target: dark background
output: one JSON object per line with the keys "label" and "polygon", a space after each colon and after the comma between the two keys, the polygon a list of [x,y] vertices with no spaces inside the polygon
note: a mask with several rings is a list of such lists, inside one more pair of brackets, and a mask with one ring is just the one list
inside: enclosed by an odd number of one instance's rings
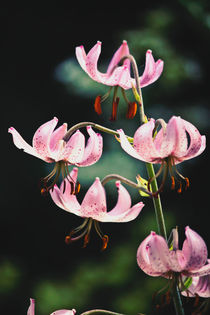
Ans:
{"label": "dark background", "polygon": [[[159,310],[154,306],[160,303],[161,295],[152,300],[152,295],[166,284],[165,280],[149,278],[137,267],[135,255],[137,248],[142,240],[153,230],[157,230],[151,200],[144,199],[146,205],[141,215],[135,221],[125,224],[101,224],[103,231],[110,236],[109,248],[104,252],[100,251],[100,240],[93,231],[89,246],[83,250],[81,241],[68,247],[64,242],[65,234],[81,223],[81,219],[58,209],[51,199],[40,195],[39,180],[50,171],[44,162],[22,152],[13,145],[11,136],[6,132],[11,125],[17,129],[26,141],[31,142],[34,133],[39,126],[55,116],[59,118],[59,123],[67,122],[70,126],[81,121],[94,121],[114,129],[123,128],[130,136],[138,126],[138,116],[132,122],[125,119],[125,104],[120,105],[119,119],[115,122],[109,122],[111,107],[110,101],[103,105],[103,116],[98,117],[93,110],[94,97],[99,93],[100,85],[92,82],[77,65],[74,53],[76,46],[83,44],[87,52],[99,39],[103,43],[99,66],[103,67],[125,38],[128,42],[131,52],[137,60],[140,70],[143,69],[145,53],[148,48],[153,50],[154,57],[163,59],[165,63],[163,75],[157,82],[143,90],[145,110],[149,117],[169,119],[173,115],[178,115],[196,125],[202,134],[206,134],[208,143],[209,124],[210,20],[208,1],[169,1],[144,1],[133,7],[123,3],[114,6],[104,2],[98,2],[93,5],[86,3],[71,4],[66,0],[43,5],[39,5],[34,2],[22,7],[18,6],[3,7],[0,14],[2,25],[1,107],[3,114],[1,133],[3,159],[1,166],[2,191],[0,236],[1,242],[0,275],[0,308],[2,314],[26,314],[30,297],[36,298],[37,315],[49,314],[54,310],[63,308],[76,309],[78,314],[92,308],[104,308],[130,315],[139,313],[156,314],[173,314],[173,305],[162,305]],[[162,195],[163,204],[169,234],[172,227],[179,225],[181,243],[184,236],[184,227],[188,225],[199,233],[206,241],[208,249],[210,245],[209,222],[209,169],[208,164],[209,152],[208,145],[205,152],[195,160],[184,162],[179,171],[190,179],[190,189],[180,195],[170,191],[170,181]],[[140,171],[144,174],[144,166],[125,154],[109,135],[104,135],[104,155],[98,163],[90,167],[79,170],[79,179],[82,185],[81,196],[98,175],[101,178],[109,173],[122,171],[122,174],[133,180]],[[111,207],[116,199],[116,192],[113,184],[108,187],[109,197],[108,203]],[[187,310],[186,314],[191,314],[193,307],[192,302],[183,298],[184,304]],[[139,194],[132,191],[134,203],[139,201]],[[75,78],[71,70],[73,65],[79,74]],[[89,82],[88,88],[81,82]]]}

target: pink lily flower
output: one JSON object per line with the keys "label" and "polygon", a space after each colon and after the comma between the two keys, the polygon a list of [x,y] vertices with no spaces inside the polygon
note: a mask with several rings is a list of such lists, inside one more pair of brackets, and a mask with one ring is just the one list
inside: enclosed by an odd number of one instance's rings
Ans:
{"label": "pink lily flower", "polygon": [[[162,172],[165,169],[162,183],[159,191],[163,190],[162,189],[168,173],[169,171],[172,181],[172,189],[175,189],[175,176],[177,175],[186,182],[186,189],[189,185],[189,179],[181,175],[175,165],[195,157],[201,154],[204,150],[206,146],[206,136],[201,136],[197,128],[190,123],[180,117],[173,116],[167,124],[161,119],[157,120],[151,119],[146,123],[140,126],[134,134],[133,145],[130,144],[122,129],[118,130],[121,146],[127,153],[133,157],[142,161],[156,164],[160,162],[161,166],[155,177],[158,177]],[[180,185],[178,190],[179,194],[182,190],[182,184],[179,180]],[[157,125],[162,124],[161,128],[157,133]],[[151,178],[148,183],[155,179]]]}
{"label": "pink lily flower", "polygon": [[22,149],[27,153],[43,160],[48,163],[55,163],[55,166],[52,172],[46,177],[44,179],[45,186],[48,181],[55,175],[55,179],[50,187],[44,187],[47,191],[53,187],[60,174],[69,174],[68,166],[72,164],[82,167],[91,165],[97,162],[101,156],[103,145],[103,140],[101,135],[94,132],[90,126],[87,127],[87,131],[89,135],[89,139],[85,147],[85,136],[78,130],[66,141],[62,140],[67,132],[67,124],[65,123],[55,130],[54,130],[59,120],[55,117],[53,119],[40,126],[34,135],[32,146],[27,143],[16,130],[12,127],[9,128],[8,132],[12,134],[14,143],[17,148]]}
{"label": "pink lily flower", "polygon": [[[119,97],[117,97],[117,87],[121,87],[123,96],[125,100],[128,105],[128,110],[127,117],[132,119],[135,115],[137,105],[128,101],[127,97],[125,95],[124,91],[131,88],[136,85],[135,79],[131,78],[130,65],[130,61],[126,58],[121,66],[119,64],[124,57],[130,54],[128,45],[126,41],[124,40],[121,45],[115,53],[112,58],[107,69],[106,73],[101,73],[98,69],[98,61],[101,51],[101,42],[99,41],[94,45],[87,55],[83,46],[76,47],[76,56],[79,63],[82,68],[93,80],[98,82],[112,87],[116,86],[113,99],[113,108],[111,120],[115,120],[116,118],[117,107],[119,102]],[[163,68],[163,61],[159,59],[159,60],[155,62],[150,49],[146,53],[146,62],[144,71],[142,76],[139,78],[141,87],[144,87],[156,81],[160,76],[162,72]],[[101,114],[101,103],[110,95],[111,89],[107,94],[102,97],[98,96],[95,103],[95,109],[98,114]]]}
{"label": "pink lily flower", "polygon": [[175,273],[179,273],[181,278],[182,276],[193,277],[199,277],[203,276],[210,275],[210,260],[207,260],[207,248],[205,243],[201,236],[187,226],[185,229],[186,238],[183,244],[182,250],[179,250],[178,245],[178,233],[176,229],[173,230],[173,250],[169,249],[166,240],[162,237],[153,232],[141,243],[137,251],[137,262],[140,268],[147,274],[151,276],[160,276],[173,279]]}
{"label": "pink lily flower", "polygon": [[[51,196],[56,205],[62,209],[68,212],[84,218],[84,222],[70,233],[66,238],[66,243],[80,239],[84,236],[84,248],[88,244],[90,231],[93,224],[97,233],[103,241],[103,249],[107,248],[108,236],[103,234],[99,226],[98,222],[128,222],[135,219],[139,214],[143,208],[144,204],[140,202],[131,207],[131,198],[127,190],[121,185],[120,181],[116,181],[116,185],[118,192],[118,199],[115,207],[111,211],[107,212],[107,208],[105,190],[101,183],[99,178],[97,177],[92,185],[87,191],[81,204],[78,201],[75,195],[71,193],[72,189],[73,189],[71,181],[76,182],[78,169],[74,168],[69,177],[68,177],[62,181],[60,188],[55,184],[54,190],[50,191]],[[82,231],[78,236],[73,237],[74,234],[77,234]]]}
{"label": "pink lily flower", "polygon": [[[188,289],[184,291],[181,292],[183,296],[194,297],[197,295],[204,298],[209,298],[210,296],[210,274],[208,274],[208,275],[200,277],[192,277],[192,283]],[[210,264],[210,260],[208,260],[209,265]]]}
{"label": "pink lily flower", "polygon": [[[69,310],[68,310],[62,309],[64,310],[59,310],[52,313],[49,315],[74,315],[76,314],[76,310],[75,309]],[[35,301],[34,299],[30,299],[30,305],[28,309],[27,315],[35,315]]]}

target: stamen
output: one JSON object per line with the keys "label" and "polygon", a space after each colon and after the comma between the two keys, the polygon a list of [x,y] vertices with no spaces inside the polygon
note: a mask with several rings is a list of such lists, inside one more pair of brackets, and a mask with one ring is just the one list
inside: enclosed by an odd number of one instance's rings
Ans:
{"label": "stamen", "polygon": [[188,178],[186,176],[185,178],[186,184],[185,189],[186,191],[189,187],[190,183]]}
{"label": "stamen", "polygon": [[173,176],[171,176],[171,182],[172,180],[171,186],[171,190],[174,190],[175,188],[175,177]]}
{"label": "stamen", "polygon": [[118,97],[117,97],[113,100],[112,109],[112,114],[110,118],[111,121],[115,121],[117,116],[117,110],[120,98]]}
{"label": "stamen", "polygon": [[102,239],[103,243],[101,250],[102,251],[104,251],[107,247],[109,239],[108,235],[104,235]]}
{"label": "stamen", "polygon": [[159,177],[163,170],[164,164],[165,163],[164,160],[161,164],[160,169],[158,171],[153,177],[149,178],[147,185],[147,188],[150,192],[150,185],[152,181]]}
{"label": "stamen", "polygon": [[99,115],[103,114],[102,113],[101,106],[101,95],[98,95],[95,100],[94,107],[95,112]]}
{"label": "stamen", "polygon": [[182,183],[183,182],[179,181],[179,187],[177,191],[179,194],[182,192]]}
{"label": "stamen", "polygon": [[75,185],[75,188],[73,194],[75,195],[79,193],[81,186],[81,185],[78,180]]}
{"label": "stamen", "polygon": [[135,117],[137,110],[137,104],[134,102],[129,102],[128,105],[128,109],[126,114],[126,118],[129,119],[133,119]]}
{"label": "stamen", "polygon": [[90,238],[89,233],[87,233],[84,238],[83,248],[86,248],[88,243],[89,243]]}

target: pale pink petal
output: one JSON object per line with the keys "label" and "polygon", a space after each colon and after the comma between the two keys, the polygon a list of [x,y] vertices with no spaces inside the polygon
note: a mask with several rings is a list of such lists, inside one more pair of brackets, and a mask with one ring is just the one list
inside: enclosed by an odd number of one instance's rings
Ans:
{"label": "pale pink petal", "polygon": [[51,136],[57,124],[58,120],[55,116],[54,119],[51,120],[40,126],[36,132],[35,133],[33,139],[33,146],[39,156],[43,158],[42,159],[46,160],[50,158],[51,158],[50,142]]}
{"label": "pale pink petal", "polygon": [[84,154],[85,144],[85,138],[83,134],[78,130],[70,137],[70,138],[66,144],[63,153],[63,159],[67,161],[72,164],[74,164],[79,163],[82,159]]}
{"label": "pale pink petal", "polygon": [[140,202],[138,203],[132,207],[127,209],[126,211],[122,212],[119,211],[118,213],[114,214],[110,211],[100,218],[98,220],[102,222],[111,222],[122,223],[129,222],[135,219],[139,214],[143,208],[144,206],[143,202]]}
{"label": "pale pink petal", "polygon": [[144,87],[152,83],[157,80],[160,76],[163,70],[163,65],[164,65],[163,61],[159,59],[157,62],[155,62],[151,50],[148,50],[146,54],[146,62],[144,71],[141,77],[140,78],[140,86],[143,87]]}
{"label": "pale pink petal", "polygon": [[201,277],[203,276],[210,275],[210,261],[209,263],[200,268],[196,270],[189,270],[185,271],[185,273],[184,274],[188,276],[193,276],[191,277],[197,276]]}
{"label": "pale pink petal", "polygon": [[[120,86],[124,89],[127,90],[125,89],[131,88],[130,83],[131,78],[130,76],[130,72],[129,68],[125,65],[126,66],[121,66],[116,68],[110,76],[105,76],[101,79],[101,83],[111,86]],[[129,88],[128,86],[129,84]]]}
{"label": "pale pink petal", "polygon": [[35,315],[35,300],[31,298],[30,301],[30,305],[27,312],[27,315]]}
{"label": "pale pink petal", "polygon": [[130,143],[127,138],[122,129],[120,129],[116,131],[119,133],[120,138],[120,142],[121,146],[125,152],[126,152],[133,157],[137,159],[145,161],[142,158],[137,152],[134,148]]}
{"label": "pale pink petal", "polygon": [[82,45],[78,47],[76,47],[76,56],[79,63],[82,68],[85,72],[87,72],[86,65],[86,56],[87,58],[84,47]]}
{"label": "pale pink petal", "polygon": [[90,126],[88,126],[87,129],[88,132],[90,137],[89,137],[87,145],[86,145],[82,159],[79,163],[74,163],[77,165],[81,167],[82,166],[89,166],[97,162],[100,158],[102,154],[103,144],[103,139],[101,135],[97,133],[94,132]]}
{"label": "pale pink petal", "polygon": [[158,163],[160,162],[160,155],[155,146],[153,138],[153,131],[155,126],[155,122],[153,118],[150,121],[140,126],[137,130],[134,135],[134,139],[133,144],[134,148],[137,152],[141,158],[140,158],[142,161]]}
{"label": "pale pink petal", "polygon": [[[120,47],[118,49],[115,53],[110,63],[109,64],[107,71],[107,72],[108,77],[111,73],[113,69],[120,61],[123,57],[130,54],[128,44],[127,46],[127,41],[124,40]],[[126,65],[129,69],[130,67],[130,62],[127,58],[123,63],[123,65]]]}
{"label": "pale pink petal", "polygon": [[181,272],[183,270],[183,266],[185,262],[186,262],[185,257],[182,252],[183,251],[177,250],[169,250],[170,265],[170,269],[174,271],[175,272]]}
{"label": "pale pink petal", "polygon": [[[53,200],[57,206],[66,211],[72,213],[76,215],[81,216],[80,209],[80,205],[77,200],[76,196],[71,194],[67,195],[64,196],[63,191],[60,190],[55,184],[53,190],[50,190],[50,194]],[[71,185],[67,182],[67,185]]]}
{"label": "pale pink petal", "polygon": [[102,185],[98,177],[97,177],[92,185],[88,190],[82,202],[80,212],[81,212],[81,216],[86,217],[90,217],[97,220],[100,220],[100,216],[104,214],[103,213],[107,211],[106,199],[104,187]]}
{"label": "pale pink petal", "polygon": [[69,310],[68,310],[62,309],[64,310],[59,310],[52,313],[49,315],[75,315],[76,314],[76,310],[75,309]]}
{"label": "pale pink petal", "polygon": [[172,267],[170,264],[170,257],[169,252],[168,245],[166,241],[162,236],[158,235],[154,232],[151,232],[152,237],[151,238],[147,244],[146,249],[147,250],[150,263],[152,269],[159,273],[163,274],[168,272],[168,271],[172,269]]}
{"label": "pale pink petal", "polygon": [[154,268],[150,261],[150,257],[148,251],[148,245],[150,242],[153,236],[153,232],[151,232],[151,234],[142,242],[138,248],[137,253],[137,262],[140,268],[147,274],[151,276],[161,276],[162,274],[162,272],[157,270],[158,269]]}
{"label": "pale pink petal", "polygon": [[43,158],[39,156],[32,146],[29,145],[21,136],[16,130],[15,128],[11,127],[8,130],[8,132],[12,134],[13,140],[14,143],[17,148],[22,149],[27,153],[39,158]]}
{"label": "pale pink petal", "polygon": [[186,260],[185,264],[182,269],[184,269],[191,272],[192,271],[200,268],[206,263],[207,259],[207,248],[205,243],[201,236],[199,235],[188,227],[186,227],[185,230],[186,238],[183,244],[182,252],[184,255]]}
{"label": "pale pink petal", "polygon": [[186,160],[194,157],[197,156],[203,152],[206,146],[206,141],[205,136],[201,136],[197,128],[194,126],[189,122],[185,120],[183,120],[186,132],[189,134],[190,139],[190,143],[188,149],[186,153],[182,158],[182,160]]}
{"label": "pale pink petal", "polygon": [[[209,298],[210,296],[210,275],[205,275],[207,276],[200,277],[199,276],[198,281],[196,285],[194,283],[194,292],[200,296],[205,298]],[[190,285],[190,289],[191,291],[191,287]],[[197,279],[197,277],[194,278]]]}
{"label": "pale pink petal", "polygon": [[63,138],[67,131],[67,124],[65,123],[62,125],[53,132],[50,139],[50,150],[52,151],[56,151],[58,146],[58,142]]}
{"label": "pale pink petal", "polygon": [[103,74],[100,72],[99,72],[97,68],[98,64],[98,59],[100,55],[101,51],[101,43],[99,40],[96,45],[92,47],[92,48],[88,53],[86,57],[86,70],[89,76],[94,80],[98,82],[101,82],[105,74]]}
{"label": "pale pink petal", "polygon": [[155,146],[157,149],[159,153],[159,155],[162,159],[169,156],[178,156],[178,157],[182,155],[186,152],[187,146],[187,139],[184,126],[180,117],[177,117],[173,116],[169,121],[167,125],[165,130],[162,128],[158,133],[154,140]]}

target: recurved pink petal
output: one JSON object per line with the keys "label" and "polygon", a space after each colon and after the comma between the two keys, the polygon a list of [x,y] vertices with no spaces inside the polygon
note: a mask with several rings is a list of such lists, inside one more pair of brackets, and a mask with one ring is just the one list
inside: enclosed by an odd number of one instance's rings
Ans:
{"label": "recurved pink petal", "polygon": [[151,232],[152,237],[151,238],[147,244],[146,250],[148,251],[148,255],[151,266],[153,270],[162,274],[162,275],[166,273],[170,270],[172,270],[172,266],[170,264],[170,258],[168,246],[166,241],[162,236],[158,235],[154,232]]}
{"label": "recurved pink petal", "polygon": [[186,160],[194,157],[197,156],[203,152],[206,146],[206,140],[205,136],[201,136],[197,128],[194,126],[189,122],[185,120],[183,120],[186,132],[189,134],[190,139],[190,143],[188,149],[186,153],[182,158],[182,160]]}
{"label": "recurved pink petal", "polygon": [[92,218],[100,221],[100,216],[103,216],[103,213],[107,211],[107,209],[105,191],[101,183],[99,178],[97,177],[94,182],[88,190],[82,202],[80,212],[81,212],[81,216],[86,217],[90,217]]}
{"label": "recurved pink petal", "polygon": [[50,150],[53,151],[57,151],[58,147],[58,142],[63,138],[67,131],[67,124],[65,123],[62,125],[53,132],[50,139]]}
{"label": "recurved pink petal", "polygon": [[89,75],[92,79],[96,81],[101,82],[101,76],[103,76],[103,74],[99,72],[97,68],[98,60],[99,57],[101,52],[101,43],[99,40],[92,48],[88,53],[86,57],[86,70]]}
{"label": "recurved pink petal", "polygon": [[[123,57],[130,54],[128,44],[127,46],[127,41],[124,40],[120,47],[118,49],[115,53],[109,65],[107,70],[107,74],[108,76],[112,73],[113,69],[120,61]],[[129,69],[130,67],[130,62],[127,58],[123,63],[123,65],[126,65]]]}
{"label": "recurved pink petal", "polygon": [[170,156],[181,156],[186,153],[187,147],[187,139],[184,126],[180,117],[177,117],[173,116],[169,121],[165,129],[163,128],[160,130],[154,140],[155,145],[157,149],[159,151],[159,155],[162,159],[163,158]]}
{"label": "recurved pink petal", "polygon": [[140,83],[141,87],[144,87],[152,83],[158,79],[161,74],[163,70],[163,65],[164,65],[163,61],[159,59],[157,62],[155,62],[151,50],[148,50],[146,54],[146,60],[144,72],[140,78]]}
{"label": "recurved pink petal", "polygon": [[157,163],[161,162],[160,155],[155,146],[153,138],[153,131],[155,126],[155,122],[153,118],[150,121],[140,126],[137,130],[134,135],[134,139],[133,144],[135,150],[136,150],[140,157],[139,159],[146,162],[152,162]]}
{"label": "recurved pink petal", "polygon": [[152,238],[153,238],[153,233],[155,232],[151,232],[151,234],[142,242],[138,248],[137,253],[137,262],[140,268],[147,274],[151,276],[161,276],[162,274],[162,272],[158,270],[157,269],[157,268],[152,265],[150,261],[150,254],[148,250],[148,247]]}
{"label": "recurved pink petal", "polygon": [[[210,296],[210,275],[207,275],[202,277],[196,278],[198,277],[192,278],[197,280],[193,281],[192,285],[194,285],[194,293],[198,294],[200,296],[205,298],[209,298]],[[191,291],[191,286],[189,287],[190,291]]]}
{"label": "recurved pink petal", "polygon": [[123,130],[121,129],[117,130],[117,131],[119,134],[120,138],[120,142],[121,146],[125,152],[126,152],[133,157],[137,159],[142,160],[142,158],[141,157],[130,143],[127,138]]}
{"label": "recurved pink petal", "polygon": [[85,138],[83,134],[78,130],[70,137],[70,138],[66,144],[63,152],[63,157],[62,159],[67,161],[72,164],[74,164],[79,163],[82,159],[84,154],[85,144]]}
{"label": "recurved pink petal", "polygon": [[130,83],[131,79],[130,75],[130,71],[126,64],[125,66],[120,66],[116,68],[110,76],[107,76],[107,75],[102,78],[101,79],[101,83],[111,86],[121,86],[124,90],[128,89],[132,87]]}
{"label": "recurved pink petal", "polygon": [[204,266],[207,260],[207,248],[205,243],[201,236],[187,226],[185,229],[185,232],[186,238],[183,244],[182,252],[185,257],[186,261],[184,267],[183,265],[183,269],[184,269],[191,272]]}
{"label": "recurved pink petal", "polygon": [[17,148],[22,149],[27,153],[39,158],[41,158],[40,157],[34,149],[33,147],[28,144],[16,130],[15,128],[11,127],[8,130],[8,132],[12,134],[13,140],[14,143]]}
{"label": "recurved pink petal", "polygon": [[30,305],[27,312],[27,315],[35,315],[35,300],[31,298],[30,301]]}
{"label": "recurved pink petal", "polygon": [[87,72],[86,65],[86,56],[87,58],[86,53],[84,48],[85,47],[81,45],[81,46],[76,47],[76,56],[79,63],[82,68],[85,72]]}
{"label": "recurved pink petal", "polygon": [[89,166],[97,162],[100,158],[102,154],[103,144],[103,139],[101,135],[97,133],[94,132],[90,126],[88,126],[87,129],[88,132],[90,137],[89,137],[87,145],[86,145],[82,159],[79,163],[74,163],[77,165],[81,167],[82,166]]}
{"label": "recurved pink petal", "polygon": [[55,116],[53,119],[40,126],[36,132],[35,133],[33,139],[33,146],[39,156],[46,161],[50,159],[51,157],[50,142],[51,136],[57,124],[58,120]]}
{"label": "recurved pink petal", "polygon": [[202,277],[208,275],[210,275],[210,262],[207,262],[209,263],[200,268],[196,270],[187,270],[185,273],[185,275],[193,277],[195,276],[196,278],[197,276]]}
{"label": "recurved pink petal", "polygon": [[[81,216],[80,209],[80,205],[77,200],[76,196],[71,194],[67,195],[68,194],[64,195],[63,193],[64,192],[60,190],[57,185],[54,185],[54,186],[53,190],[50,190],[50,194],[53,200],[57,206],[66,211],[72,213],[76,215]],[[68,183],[67,181],[67,185],[71,185]]]}

